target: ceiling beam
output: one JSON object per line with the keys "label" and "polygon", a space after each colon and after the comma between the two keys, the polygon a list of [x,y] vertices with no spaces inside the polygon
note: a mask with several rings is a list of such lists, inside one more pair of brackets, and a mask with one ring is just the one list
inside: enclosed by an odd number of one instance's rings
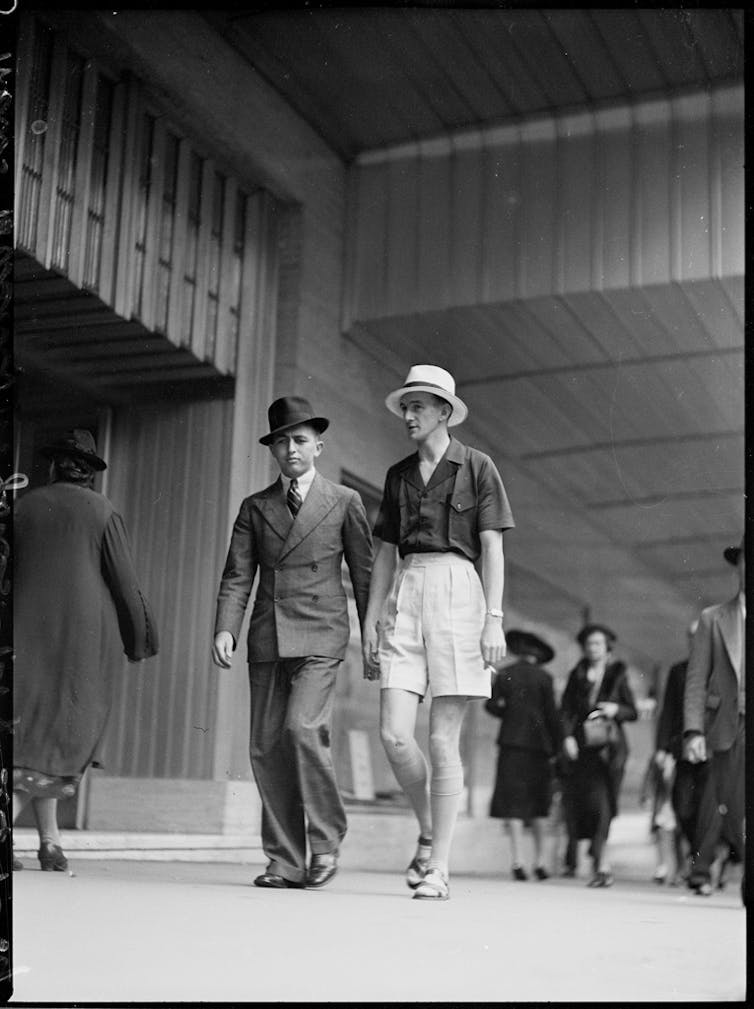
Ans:
{"label": "ceiling beam", "polygon": [[639,505],[645,506],[659,504],[670,501],[712,499],[722,497],[743,495],[746,488],[742,486],[734,488],[702,489],[691,491],[657,494],[643,497],[625,498],[605,501],[585,502],[588,508],[594,510],[604,510]]}
{"label": "ceiling beam", "polygon": [[694,359],[740,355],[744,354],[744,345],[738,347],[715,348],[654,356],[644,356],[597,362],[590,362],[546,368],[530,369],[464,380],[456,383],[457,391],[500,383],[528,379],[598,371],[612,370],[616,368],[644,366],[665,363],[681,362]]}
{"label": "ceiling beam", "polygon": [[648,447],[661,444],[677,444],[701,441],[716,441],[744,437],[745,430],[729,430],[725,431],[697,433],[680,435],[668,435],[643,438],[620,440],[615,439],[609,442],[594,443],[538,452],[525,453],[519,457],[526,461],[577,455],[617,449]]}

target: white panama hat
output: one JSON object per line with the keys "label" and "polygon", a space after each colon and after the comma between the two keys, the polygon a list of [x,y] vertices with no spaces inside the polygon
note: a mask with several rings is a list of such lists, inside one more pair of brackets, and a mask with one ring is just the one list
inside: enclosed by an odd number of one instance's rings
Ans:
{"label": "white panama hat", "polygon": [[400,417],[404,416],[399,406],[401,399],[409,392],[426,392],[437,396],[449,403],[453,409],[447,426],[455,426],[463,422],[468,414],[467,406],[455,393],[455,381],[452,375],[443,368],[432,365],[413,365],[402,387],[390,393],[384,401],[390,411]]}

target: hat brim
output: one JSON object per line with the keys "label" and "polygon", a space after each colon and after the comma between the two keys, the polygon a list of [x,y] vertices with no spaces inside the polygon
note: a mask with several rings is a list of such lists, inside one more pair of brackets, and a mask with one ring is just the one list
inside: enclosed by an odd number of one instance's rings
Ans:
{"label": "hat brim", "polygon": [[723,555],[725,560],[731,565],[736,566],[738,562],[741,552],[741,547],[729,547],[724,550]]}
{"label": "hat brim", "polygon": [[468,415],[468,409],[466,405],[460,398],[441,389],[434,385],[413,384],[408,387],[402,387],[390,393],[385,400],[385,404],[389,411],[399,417],[403,418],[403,413],[400,407],[400,402],[404,395],[417,392],[425,392],[435,396],[449,403],[452,407],[452,413],[448,421],[448,427],[456,426],[462,423]]}
{"label": "hat brim", "polygon": [[295,421],[277,428],[259,439],[260,443],[267,446],[271,444],[277,436],[293,428],[304,425],[313,427],[321,435],[329,426],[330,420],[322,417],[313,417]]}
{"label": "hat brim", "polygon": [[82,459],[89,463],[96,471],[104,471],[107,467],[107,463],[101,458],[95,454],[63,445],[53,445],[41,447],[38,452],[43,457],[51,460],[57,457],[64,455]]}
{"label": "hat brim", "polygon": [[554,650],[542,640],[528,632],[523,632],[515,630],[510,630],[505,633],[508,651],[518,656],[528,655],[533,657],[538,663],[543,664],[551,661],[555,655]]}

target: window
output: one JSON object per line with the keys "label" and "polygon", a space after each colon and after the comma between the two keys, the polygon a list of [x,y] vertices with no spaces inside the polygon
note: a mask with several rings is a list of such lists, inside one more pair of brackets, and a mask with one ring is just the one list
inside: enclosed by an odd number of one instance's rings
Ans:
{"label": "window", "polygon": [[55,266],[67,271],[69,257],[72,216],[75,191],[75,179],[82,106],[82,91],[84,60],[69,51],[67,60],[58,167],[56,183],[52,261]]}
{"label": "window", "polygon": [[141,318],[143,310],[144,290],[144,275],[148,211],[152,179],[152,166],[155,120],[153,116],[144,114],[141,124],[139,175],[134,207],[135,219],[135,239],[134,260],[135,264],[134,309],[134,316]]}
{"label": "window", "polygon": [[37,242],[37,228],[39,212],[39,202],[42,184],[42,172],[48,122],[49,96],[53,37],[51,32],[35,22],[28,114],[25,138],[21,181],[18,205],[18,240],[20,245],[31,251],[35,250]]}
{"label": "window", "polygon": [[159,241],[157,299],[155,322],[155,328],[164,334],[167,330],[169,299],[172,271],[173,237],[175,228],[178,163],[180,139],[169,132],[165,139],[165,161]]}
{"label": "window", "polygon": [[100,74],[97,81],[94,127],[86,226],[86,241],[83,284],[85,288],[96,291],[99,289],[99,281],[104,225],[105,204],[113,94],[113,87],[110,81]]}

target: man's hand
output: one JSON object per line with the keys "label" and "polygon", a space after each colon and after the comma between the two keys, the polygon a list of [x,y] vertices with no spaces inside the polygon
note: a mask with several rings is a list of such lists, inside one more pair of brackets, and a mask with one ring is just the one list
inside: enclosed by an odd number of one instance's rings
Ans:
{"label": "man's hand", "polygon": [[613,719],[617,716],[619,709],[617,702],[606,701],[602,701],[597,704],[597,708],[608,718]]}
{"label": "man's hand", "polygon": [[379,636],[377,624],[371,624],[364,627],[362,634],[363,675],[365,679],[372,680],[378,679],[380,675],[380,670],[378,650],[379,646]]}
{"label": "man's hand", "polygon": [[480,644],[484,662],[492,666],[496,666],[506,657],[507,646],[500,618],[487,615],[485,621]]}
{"label": "man's hand", "polygon": [[566,755],[570,760],[575,760],[578,758],[579,750],[577,742],[573,736],[567,736],[563,741],[563,748]]}
{"label": "man's hand", "polygon": [[230,668],[233,654],[235,649],[235,643],[232,634],[226,631],[221,631],[215,637],[212,649],[212,659],[217,666],[224,668]]}
{"label": "man's hand", "polygon": [[685,758],[688,762],[693,764],[702,763],[707,760],[706,739],[702,733],[697,732],[687,737],[684,741],[684,752]]}

